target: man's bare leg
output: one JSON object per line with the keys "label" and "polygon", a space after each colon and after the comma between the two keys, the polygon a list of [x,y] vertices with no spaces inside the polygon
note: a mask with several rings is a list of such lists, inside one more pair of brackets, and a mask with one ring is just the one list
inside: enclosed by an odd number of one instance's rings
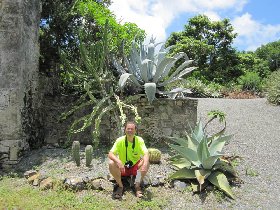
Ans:
{"label": "man's bare leg", "polygon": [[109,170],[112,175],[116,181],[119,186],[119,187],[123,188],[123,184],[121,180],[121,174],[120,170],[115,162],[111,160],[109,160]]}

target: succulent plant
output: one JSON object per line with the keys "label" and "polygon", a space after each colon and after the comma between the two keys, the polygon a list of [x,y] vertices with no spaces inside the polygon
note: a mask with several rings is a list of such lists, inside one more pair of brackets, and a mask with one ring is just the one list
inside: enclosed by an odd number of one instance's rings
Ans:
{"label": "succulent plant", "polygon": [[73,141],[72,146],[72,154],[73,158],[76,163],[77,166],[80,166],[80,142],[78,141]]}
{"label": "succulent plant", "polygon": [[152,163],[160,163],[161,157],[161,151],[155,148],[148,148],[149,156],[149,162]]}
{"label": "succulent plant", "polygon": [[[113,63],[118,72],[121,74],[119,81],[119,85],[122,90],[126,84],[128,80],[132,81],[135,86],[140,89],[144,89],[150,103],[155,99],[155,94],[158,90],[158,88],[163,87],[169,83],[179,80],[185,75],[193,71],[197,67],[188,67],[192,62],[185,53],[181,52],[176,54],[172,57],[167,55],[169,51],[170,47],[164,48],[164,43],[159,51],[155,56],[155,48],[159,43],[155,44],[155,39],[151,38],[150,42],[147,46],[141,45],[139,46],[135,43],[133,43],[131,52],[129,58],[124,57],[125,64],[124,68],[117,59],[113,58]],[[183,59],[183,63],[171,74],[170,73],[171,69],[179,59]]]}
{"label": "succulent plant", "polygon": [[[197,180],[197,182],[190,181],[192,185],[194,191],[201,191],[207,184],[211,183],[223,191],[227,195],[231,198],[235,198],[229,184],[228,178],[236,178],[237,174],[235,170],[231,164],[227,161],[223,159],[222,149],[225,144],[232,136],[223,136],[225,130],[226,124],[223,130],[211,136],[207,136],[200,121],[190,135],[186,134],[186,138],[172,137],[169,138],[177,144],[170,144],[170,147],[175,150],[179,154],[171,159],[173,165],[179,169],[168,178],[173,179],[184,179]],[[218,119],[216,115],[212,117]],[[210,119],[211,121],[214,119]]]}
{"label": "succulent plant", "polygon": [[93,147],[91,145],[87,145],[85,148],[85,152],[86,162],[86,166],[89,167],[92,161],[93,156],[92,158],[93,152]]}

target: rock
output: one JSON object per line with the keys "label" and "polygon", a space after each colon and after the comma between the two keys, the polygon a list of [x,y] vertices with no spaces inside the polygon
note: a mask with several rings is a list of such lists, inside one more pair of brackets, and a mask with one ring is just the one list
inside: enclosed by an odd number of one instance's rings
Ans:
{"label": "rock", "polygon": [[94,190],[101,190],[102,186],[101,188],[101,179],[95,179],[91,181],[90,184],[90,188]]}
{"label": "rock", "polygon": [[86,184],[83,179],[84,178],[76,177],[72,177],[70,178],[66,178],[64,181],[64,183],[66,187],[71,189],[81,191],[79,190],[84,190],[86,188]]}
{"label": "rock", "polygon": [[28,170],[30,171],[26,171],[24,174],[24,177],[27,179],[32,176],[38,173],[36,170]]}
{"label": "rock", "polygon": [[37,173],[33,175],[28,178],[28,182],[31,184],[33,184],[34,180],[38,179],[39,181],[40,175],[41,177],[40,173],[36,172]]}
{"label": "rock", "polygon": [[99,178],[92,180],[90,183],[91,189],[96,190],[100,190],[111,191],[113,187],[112,183],[109,181],[105,179],[101,178]]}
{"label": "rock", "polygon": [[53,186],[53,181],[51,177],[47,177],[49,178],[44,179],[41,181],[39,186],[41,190],[42,188],[42,190],[51,189]]}
{"label": "rock", "polygon": [[38,186],[39,184],[39,179],[36,179],[34,180],[32,185],[34,186]]}
{"label": "rock", "polygon": [[187,186],[187,184],[186,183],[181,181],[175,180],[174,183],[174,188],[180,191],[183,191]]}

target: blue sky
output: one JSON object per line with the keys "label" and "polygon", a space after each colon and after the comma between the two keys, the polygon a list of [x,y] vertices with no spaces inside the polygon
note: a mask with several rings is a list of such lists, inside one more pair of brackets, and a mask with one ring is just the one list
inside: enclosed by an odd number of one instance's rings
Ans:
{"label": "blue sky", "polygon": [[115,14],[117,18],[121,23],[130,22],[136,23],[141,28],[145,30],[149,39],[152,35],[157,38],[157,42],[164,41],[167,39],[171,32],[182,31],[189,18],[199,14],[204,14],[214,21],[229,18],[238,36],[234,41],[233,46],[240,50],[254,50],[264,44],[274,41],[280,40],[280,1],[276,0],[114,0],[113,4],[110,6],[110,10]]}

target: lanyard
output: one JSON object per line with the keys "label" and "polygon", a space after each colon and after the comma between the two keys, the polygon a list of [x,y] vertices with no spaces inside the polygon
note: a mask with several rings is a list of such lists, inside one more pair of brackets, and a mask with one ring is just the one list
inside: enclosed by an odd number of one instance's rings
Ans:
{"label": "lanyard", "polygon": [[[126,154],[126,162],[127,160],[127,149],[128,145],[127,136],[125,138]],[[133,139],[132,149],[134,150],[135,146],[135,135]]]}

